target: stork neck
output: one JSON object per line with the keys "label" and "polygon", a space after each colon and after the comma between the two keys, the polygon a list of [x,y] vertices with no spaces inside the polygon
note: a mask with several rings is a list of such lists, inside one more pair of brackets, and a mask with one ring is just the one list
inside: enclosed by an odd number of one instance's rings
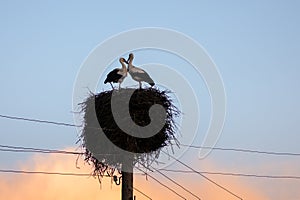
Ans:
{"label": "stork neck", "polygon": [[128,67],[130,70],[133,66],[131,58],[128,63]]}
{"label": "stork neck", "polygon": [[121,62],[122,68],[123,71],[127,71],[126,66],[124,62]]}
{"label": "stork neck", "polygon": [[132,61],[133,63],[133,58],[131,56],[128,62],[128,64],[131,68],[133,66]]}

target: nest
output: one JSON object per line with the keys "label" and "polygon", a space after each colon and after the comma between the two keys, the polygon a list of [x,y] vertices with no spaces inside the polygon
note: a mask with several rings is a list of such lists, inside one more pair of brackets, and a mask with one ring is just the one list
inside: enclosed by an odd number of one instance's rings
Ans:
{"label": "nest", "polygon": [[[179,111],[173,104],[168,95],[169,91],[162,91],[153,88],[143,89],[133,89],[129,88],[116,91],[105,91],[98,94],[92,94],[81,104],[84,115],[84,127],[81,134],[82,144],[85,150],[85,160],[94,164],[95,172],[101,175],[109,169],[113,171],[120,168],[124,162],[130,160],[134,163],[138,161],[144,162],[157,157],[161,148],[168,145],[177,144],[175,133],[176,129],[175,118],[179,115]],[[161,105],[164,109],[164,113],[155,113],[157,117],[162,118],[164,122],[160,128],[158,124],[151,124],[151,107],[156,104]],[[158,131],[149,137],[141,137],[144,133],[142,128],[151,125]],[[131,121],[142,129],[133,129],[131,125],[126,126]],[[134,135],[127,133],[134,131]],[[112,104],[116,107],[112,110]],[[119,120],[117,123],[116,118]]]}

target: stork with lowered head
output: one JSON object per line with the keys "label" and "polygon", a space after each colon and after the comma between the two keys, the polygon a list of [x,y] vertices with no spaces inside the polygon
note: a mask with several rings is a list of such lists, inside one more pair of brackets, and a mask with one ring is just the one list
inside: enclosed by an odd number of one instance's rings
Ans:
{"label": "stork with lowered head", "polygon": [[140,82],[147,82],[151,87],[155,85],[154,81],[152,79],[146,71],[140,68],[136,67],[132,64],[134,57],[133,53],[130,53],[128,58],[127,60],[128,68],[128,72],[135,81],[139,82],[139,86],[140,90],[142,87],[142,83]]}

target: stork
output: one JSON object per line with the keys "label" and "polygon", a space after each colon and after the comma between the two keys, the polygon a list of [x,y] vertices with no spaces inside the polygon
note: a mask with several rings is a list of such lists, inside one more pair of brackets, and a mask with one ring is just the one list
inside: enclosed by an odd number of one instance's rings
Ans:
{"label": "stork", "polygon": [[119,89],[121,89],[121,84],[127,75],[127,69],[125,63],[127,63],[127,62],[124,58],[120,58],[119,60],[120,64],[121,62],[122,68],[117,68],[108,73],[108,74],[104,82],[105,85],[108,81],[109,82],[112,88],[113,90],[114,88],[111,82],[115,83],[119,83]]}
{"label": "stork", "polygon": [[134,80],[139,82],[139,86],[140,90],[142,87],[142,83],[140,82],[146,82],[151,85],[151,87],[155,85],[154,81],[152,79],[146,71],[140,68],[136,67],[132,64],[134,57],[133,53],[130,53],[127,61],[128,65],[128,71],[131,76]]}

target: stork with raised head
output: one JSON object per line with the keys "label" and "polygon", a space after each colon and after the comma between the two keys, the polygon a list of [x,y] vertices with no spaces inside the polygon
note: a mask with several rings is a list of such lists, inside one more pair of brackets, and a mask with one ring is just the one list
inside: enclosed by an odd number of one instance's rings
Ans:
{"label": "stork with raised head", "polygon": [[105,84],[109,82],[112,88],[113,90],[114,88],[111,82],[115,83],[119,83],[119,89],[121,89],[121,84],[127,75],[127,70],[126,65],[127,61],[123,58],[120,58],[119,60],[120,64],[121,62],[122,68],[117,68],[108,73],[108,74],[104,82],[104,84]]}
{"label": "stork with raised head", "polygon": [[152,79],[146,71],[140,68],[136,67],[132,64],[134,57],[133,53],[130,53],[127,61],[128,65],[128,71],[131,76],[134,80],[139,82],[139,86],[140,90],[142,87],[142,83],[140,82],[146,82],[151,85],[151,87],[155,85],[154,81]]}

